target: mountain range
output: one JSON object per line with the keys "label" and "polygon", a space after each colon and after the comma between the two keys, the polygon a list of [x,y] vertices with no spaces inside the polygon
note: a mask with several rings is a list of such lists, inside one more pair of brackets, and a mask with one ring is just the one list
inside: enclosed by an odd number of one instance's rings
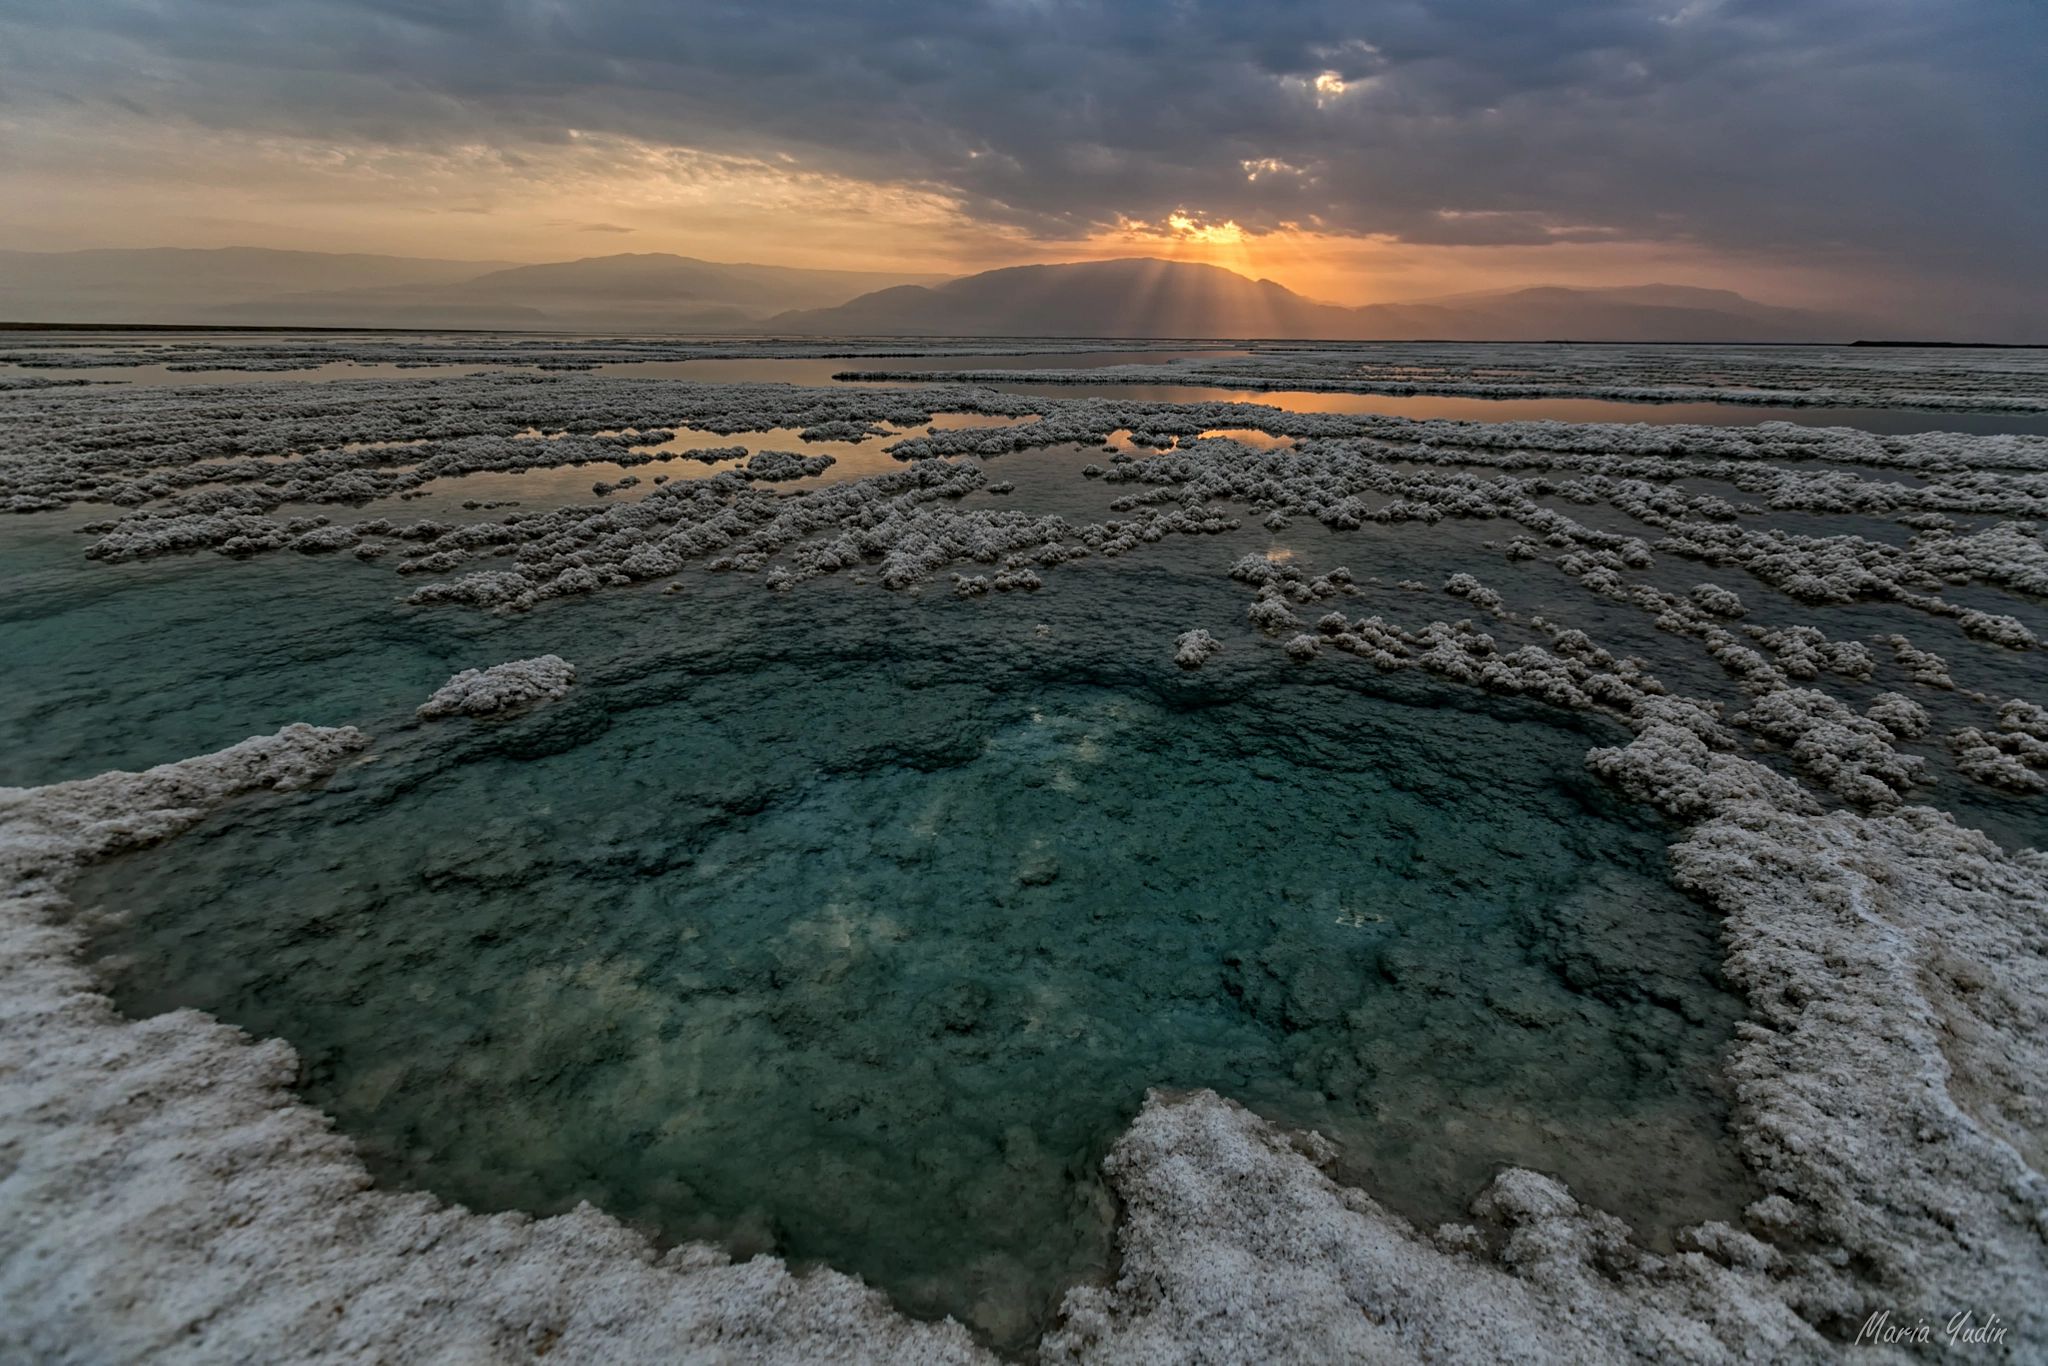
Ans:
{"label": "mountain range", "polygon": [[226,325],[698,332],[734,330],[779,311],[828,307],[888,286],[944,281],[945,275],[823,270],[707,262],[669,254],[625,254],[548,264],[423,259],[246,248],[162,249],[0,253],[0,320]]}
{"label": "mountain range", "polygon": [[1312,300],[1277,283],[1208,265],[1144,258],[1004,268],[958,278],[717,263],[662,253],[624,254],[542,265],[234,248],[164,249],[47,253],[0,251],[0,321],[482,329],[795,336],[919,336],[1358,340],[1841,341],[1857,330],[1850,319],[1759,304],[1730,291],[1657,284],[1608,288],[1541,286],[1351,308]]}
{"label": "mountain range", "polygon": [[1604,288],[1531,287],[1411,303],[1349,307],[1317,302],[1269,280],[1256,280],[1215,266],[1138,258],[1000,269],[932,285],[904,285],[873,292],[834,308],[784,313],[760,324],[765,331],[815,335],[1064,336],[1148,338],[1275,338],[1329,340],[1421,340],[1757,341],[1844,340],[1852,325],[1842,318],[1758,304],[1730,291],[1663,285]]}

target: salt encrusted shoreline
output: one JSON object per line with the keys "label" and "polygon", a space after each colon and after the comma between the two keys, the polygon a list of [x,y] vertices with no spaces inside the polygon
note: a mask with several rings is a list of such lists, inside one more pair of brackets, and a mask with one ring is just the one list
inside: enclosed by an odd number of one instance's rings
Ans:
{"label": "salt encrusted shoreline", "polygon": [[[1746,1211],[1747,1232],[1714,1222],[1683,1232],[1678,1256],[1653,1256],[1550,1178],[1510,1168],[1474,1203],[1474,1222],[1423,1232],[1315,1170],[1335,1153],[1315,1135],[1286,1136],[1213,1093],[1151,1098],[1107,1168],[1126,1204],[1119,1281],[1070,1291],[1043,1357],[1071,1363],[1389,1360],[1588,1362],[1824,1361],[1870,1312],[1942,1321],[1959,1312],[2000,1315],[2012,1328],[2005,1360],[2048,1337],[2048,1184],[2037,1169],[2048,1128],[2037,1086],[2048,1061],[2048,856],[2011,856],[1927,807],[1871,817],[1819,812],[1794,783],[1708,745],[1715,721],[1694,703],[1643,694],[1631,745],[1590,754],[1595,771],[1678,816],[1704,817],[1672,854],[1679,881],[1725,913],[1730,976],[1752,1005],[1730,1064],[1743,1157],[1767,1193]],[[80,933],[61,922],[63,882],[81,862],[172,835],[240,792],[306,786],[369,743],[358,731],[298,727],[156,770],[0,793],[0,860],[15,890],[0,903],[9,1066],[0,1072],[0,1127],[12,1165],[0,1182],[0,1344],[38,1360],[333,1360],[467,1355],[496,1360],[656,1361],[703,1349],[731,1361],[989,1361],[957,1325],[910,1323],[857,1281],[827,1270],[793,1279],[775,1258],[731,1266],[715,1248],[690,1244],[657,1259],[643,1239],[587,1206],[555,1219],[473,1215],[423,1196],[375,1191],[348,1141],[290,1093],[296,1058],[191,1011],[123,1021],[77,965]]]}
{"label": "salt encrusted shoreline", "polygon": [[[402,553],[401,572],[444,575],[487,555],[502,565],[425,585],[411,599],[508,610],[705,565],[783,589],[847,568],[905,589],[965,563],[998,569],[951,576],[961,597],[1039,587],[1038,568],[1240,525],[1229,503],[1275,527],[1306,516],[1336,531],[1456,517],[1506,521],[1504,559],[1537,560],[1706,652],[1750,699],[1742,712],[1670,694],[1643,659],[1618,658],[1581,631],[1519,615],[1482,572],[1453,572],[1441,592],[1547,642],[1508,649],[1470,621],[1402,625],[1337,609],[1362,590],[1350,574],[1245,556],[1230,572],[1253,593],[1246,619],[1305,668],[1337,656],[1618,719],[1635,739],[1587,756],[1600,777],[1692,826],[1671,853],[1675,878],[1723,916],[1727,978],[1750,1002],[1728,1063],[1737,1141],[1762,1194],[1735,1227],[1686,1230],[1677,1256],[1653,1257],[1547,1177],[1505,1171],[1462,1225],[1419,1231],[1318,1171],[1328,1145],[1273,1129],[1215,1095],[1155,1096],[1117,1146],[1109,1173],[1126,1203],[1120,1280],[1071,1292],[1044,1359],[1071,1363],[1280,1360],[1739,1361],[1836,1359],[1869,1313],[1944,1324],[1953,1313],[2000,1314],[2009,1335],[1974,1359],[2025,1361],[2048,1334],[2048,856],[2010,853],[1910,798],[1925,761],[1896,747],[1934,728],[1926,706],[1892,691],[1855,710],[1825,691],[1823,674],[1868,684],[1881,666],[1988,708],[1986,722],[1945,736],[1963,775],[2017,792],[2048,790],[2048,711],[1959,689],[1948,661],[1896,633],[1869,644],[1754,620],[1764,607],[1711,580],[1675,594],[1636,578],[1669,554],[1820,606],[1878,600],[1950,620],[1992,655],[2039,646],[2022,622],[1943,599],[1964,583],[2048,594],[2048,545],[2026,520],[1968,532],[1948,512],[2048,517],[2048,440],[1874,436],[1848,431],[1417,423],[1218,404],[1075,403],[960,388],[886,392],[523,377],[250,391],[33,392],[0,411],[0,435],[26,453],[0,472],[18,511],[96,500],[141,510],[100,530],[105,560],[190,550]],[[985,1361],[957,1326],[910,1324],[854,1279],[686,1247],[657,1263],[644,1242],[595,1210],[534,1222],[373,1190],[349,1143],[289,1093],[293,1056],[188,1012],[125,1022],[87,984],[61,886],[81,861],[173,834],[239,792],[311,782],[367,742],[354,732],[298,728],[151,772],[0,794],[0,987],[0,1349],[48,1360],[238,1360],[423,1358],[435,1352],[496,1358]],[[853,440],[945,410],[1038,418],[1020,426],[936,432],[895,442],[903,469],[776,498],[754,489],[747,468],[658,484],[644,496],[460,526],[268,518],[285,501],[362,502],[466,471],[645,460],[681,426]],[[1118,432],[1160,453],[1089,468],[1116,496],[1103,523],[950,506],[990,486],[974,460]],[[575,670],[546,655],[454,677],[419,713],[488,715],[565,695]],[[1679,480],[1720,480],[1778,510],[1905,514],[1907,545],[1744,526],[1757,510],[1677,487]],[[1769,746],[1856,809],[1827,812],[1797,783],[1737,751]],[[1647,530],[1639,537],[1590,527],[1542,499],[1613,506]],[[1224,645],[1200,627],[1173,640],[1173,663],[1198,670]],[[1298,443],[1266,450],[1203,433],[1249,426]],[[1817,461],[1913,473],[1919,485],[1808,466]],[[760,478],[818,458],[763,451]]]}
{"label": "salt encrusted shoreline", "polygon": [[[1715,1222],[1681,1232],[1678,1256],[1646,1254],[1617,1219],[1579,1205],[1559,1183],[1532,1173],[1506,1170],[1474,1204],[1475,1223],[1421,1231],[1315,1169],[1335,1154],[1313,1136],[1287,1136],[1214,1094],[1151,1098],[1107,1166],[1125,1206],[1118,1283],[1073,1290],[1043,1351],[1048,1362],[1266,1361],[1783,1362],[1835,1360],[1873,1313],[1941,1326],[1966,1313],[2007,1328],[1978,1358],[2021,1361],[2048,1339],[2048,1181],[2041,1172],[2048,1118],[2039,1090],[2048,1069],[2048,855],[2010,855],[1930,807],[1906,807],[1878,817],[1821,812],[1799,788],[1760,764],[1713,750],[1714,718],[1694,703],[1647,694],[1637,703],[1632,744],[1589,754],[1589,766],[1636,796],[1698,822],[1672,852],[1676,879],[1723,912],[1730,979],[1751,1003],[1727,1071],[1737,1090],[1737,1141],[1764,1194],[1744,1212],[1748,1232]],[[1891,1359],[1888,1347],[1853,1346],[1858,1359]]]}
{"label": "salt encrusted shoreline", "polygon": [[261,1043],[189,1009],[139,1021],[122,1019],[77,962],[82,933],[62,920],[64,882],[82,862],[171,836],[242,792],[306,786],[370,743],[360,732],[296,726],[210,755],[135,773],[0,793],[0,1158],[0,1359],[45,1363],[531,1360],[574,1362],[989,1363],[959,1325],[909,1322],[858,1280],[826,1270],[795,1278],[773,1257],[733,1266],[717,1248],[691,1243],[658,1258],[644,1238],[587,1206],[551,1219],[475,1215],[425,1196],[376,1190],[349,1140],[290,1090],[299,1063],[284,1042]]}

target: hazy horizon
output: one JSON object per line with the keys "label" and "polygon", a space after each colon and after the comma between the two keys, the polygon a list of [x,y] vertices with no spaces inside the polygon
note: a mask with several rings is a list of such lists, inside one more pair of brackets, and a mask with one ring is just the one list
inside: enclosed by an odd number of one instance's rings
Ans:
{"label": "hazy horizon", "polygon": [[231,247],[80,250],[61,254],[0,250],[0,319],[11,322],[212,326],[407,327],[744,335],[781,331],[813,335],[1150,337],[1517,341],[1572,337],[1614,341],[1839,342],[1886,331],[1883,324],[1853,315],[1781,308],[1728,291],[1652,282],[1592,288],[1542,284],[1420,301],[1349,306],[1315,299],[1219,265],[1144,257],[1000,268],[967,276],[810,270],[755,263],[721,263],[668,253],[618,253],[538,264]]}

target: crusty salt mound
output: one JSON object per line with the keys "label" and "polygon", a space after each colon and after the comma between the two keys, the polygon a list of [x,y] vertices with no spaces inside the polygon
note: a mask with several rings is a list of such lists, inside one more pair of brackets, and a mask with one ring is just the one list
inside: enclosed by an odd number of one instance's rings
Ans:
{"label": "crusty salt mound", "polygon": [[1224,647],[1205,629],[1198,628],[1182,634],[1175,639],[1175,663],[1185,669],[1198,669]]}
{"label": "crusty salt mound", "polygon": [[[743,467],[747,478],[769,482],[782,482],[818,476],[837,462],[831,455],[804,456],[800,453],[777,450],[762,450],[753,455]],[[834,423],[829,427],[846,427],[854,424]],[[841,433],[828,439],[845,439],[845,434]]]}
{"label": "crusty salt mound", "polygon": [[521,710],[566,696],[577,675],[574,666],[552,654],[529,659],[509,662],[483,670],[469,669],[456,674],[415,711],[422,720],[454,715],[489,716]]}
{"label": "crusty salt mound", "polygon": [[1634,1247],[1619,1220],[1580,1206],[1557,1181],[1516,1168],[1502,1172],[1474,1204],[1480,1223],[1423,1232],[1317,1169],[1336,1154],[1312,1135],[1290,1138],[1235,1104],[1205,1091],[1178,1098],[1155,1092],[1105,1165],[1127,1211],[1119,1236],[1124,1259],[1114,1287],[1074,1289],[1064,1301],[1064,1324],[1043,1343],[1043,1361],[1096,1366],[1167,1362],[1471,1362],[1580,1363],[1828,1359],[1827,1345],[1776,1293],[1768,1269],[1783,1260],[1771,1247],[1725,1225],[1707,1225],[1693,1235],[1697,1251],[1661,1259]]}
{"label": "crusty salt mound", "polygon": [[1751,1228],[1785,1251],[1780,1291],[1809,1321],[1842,1328],[1884,1309],[1941,1323],[1957,1312],[2003,1313],[2018,1343],[2048,1342],[2048,1256],[2043,1255],[2048,1226],[2048,1112],[2041,1095],[2048,1068],[2047,856],[2030,849],[2014,856],[1934,809],[1910,805],[1872,816],[1818,812],[1796,787],[1758,763],[1712,752],[1696,733],[1661,722],[1644,728],[1631,745],[1590,754],[1591,767],[1671,811],[1707,815],[1673,850],[1674,877],[1724,913],[1728,977],[1748,995],[1752,1014],[1727,1069],[1738,1095],[1737,1129],[1747,1162],[1768,1193],[1747,1211]]}

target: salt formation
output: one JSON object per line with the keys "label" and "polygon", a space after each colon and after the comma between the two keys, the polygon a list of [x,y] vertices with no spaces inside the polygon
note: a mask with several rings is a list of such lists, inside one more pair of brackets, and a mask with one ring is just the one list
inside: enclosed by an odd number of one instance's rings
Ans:
{"label": "salt formation", "polygon": [[1184,669],[1198,669],[1223,648],[1207,630],[1198,628],[1182,634],[1175,639],[1175,662]]}
{"label": "salt formation", "polygon": [[1993,733],[1966,727],[1953,732],[1947,737],[1959,772],[1987,785],[2025,794],[2048,791],[2048,778],[2036,770],[2048,767],[2048,745],[2023,734]]}
{"label": "salt formation", "polygon": [[1818,627],[1800,626],[1772,631],[1754,627],[1745,628],[1746,632],[1776,656],[1778,666],[1788,678],[1807,680],[1817,678],[1823,670],[1857,681],[1869,681],[1875,670],[1875,662],[1866,646],[1859,641],[1831,641]]}
{"label": "salt formation", "polygon": [[1451,576],[1443,586],[1443,591],[1454,596],[1465,598],[1475,606],[1497,616],[1505,616],[1504,600],[1499,592],[1484,585],[1470,573],[1458,573]]}
{"label": "salt formation", "polygon": [[565,697],[576,677],[575,667],[553,654],[530,659],[508,662],[482,670],[469,669],[456,674],[415,711],[422,720],[454,715],[485,716],[507,713]]}
{"label": "salt formation", "polygon": [[1294,1141],[1216,1096],[1152,1097],[1108,1168],[1127,1206],[1118,1285],[1070,1293],[1065,1326],[1045,1343],[1051,1361],[1156,1361],[1195,1320],[1223,1335],[1211,1359],[1638,1361],[1834,1360],[1838,1349],[1812,1330],[1819,1323],[1846,1338],[1874,1311],[1939,1323],[1964,1310],[2005,1315],[2013,1344],[2041,1342],[2048,1263],[2039,1255],[2048,1193],[2038,1169],[2041,1115],[2030,1095],[2043,1067],[2041,919],[2048,910],[2048,858],[2012,857],[1925,807],[1879,817],[1817,814],[1796,789],[1756,763],[1713,753],[1685,726],[1655,720],[1626,748],[1594,752],[1591,764],[1680,814],[1710,813],[1673,852],[1680,880],[1729,915],[1730,972],[1749,993],[1753,1014],[1729,1068],[1740,1089],[1737,1130],[1766,1192],[1746,1212],[1752,1233],[1713,1223],[1689,1232],[1677,1257],[1645,1254],[1613,1218],[1584,1208],[1553,1180],[1509,1170],[1473,1206],[1480,1222],[1423,1233],[1315,1170],[1328,1151]]}
{"label": "salt formation", "polygon": [[1748,1162],[1769,1193],[1747,1212],[1752,1227],[1767,1237],[1819,1248],[1790,1260],[1780,1292],[1810,1321],[1848,1326],[1879,1306],[1942,1320],[1964,1308],[2016,1304],[2014,1338],[2040,1343],[2048,1324],[2033,1318],[2048,1272],[2041,1250],[2048,1194],[2041,1172],[2039,1080],[2048,1070],[2048,1036],[2040,1012],[2048,987],[2039,941],[2048,902],[2048,859],[2035,850],[2012,856],[1930,807],[1900,807],[1884,815],[1816,814],[1809,798],[1756,762],[1713,753],[1691,730],[1657,722],[1624,748],[1594,751],[1590,766],[1680,816],[1705,816],[1672,851],[1676,879],[1723,911],[1731,952],[1725,971],[1749,995],[1753,1017],[1728,1068],[1740,1095],[1737,1124]]}
{"label": "salt formation", "polygon": [[2040,644],[2038,638],[2021,623],[2011,616],[1986,613],[1967,609],[1957,616],[1958,625],[1968,634],[2016,650],[2035,648]]}
{"label": "salt formation", "polygon": [[1042,1345],[1041,1360],[1073,1366],[1120,1366],[1164,1361],[1305,1362],[1511,1361],[1539,1364],[1830,1360],[1828,1344],[1781,1299],[1771,1273],[1786,1262],[1777,1249],[1726,1225],[1703,1225],[1688,1252],[1665,1259],[1642,1252],[1617,1219],[1582,1207],[1555,1180],[1524,1170],[1503,1171],[1473,1205],[1481,1222],[1420,1232],[1357,1189],[1339,1186],[1317,1168],[1336,1154],[1313,1135],[1292,1137],[1207,1090],[1180,1098],[1154,1092],[1105,1165],[1125,1204],[1120,1275],[1113,1287],[1074,1289],[1063,1304],[1064,1322]]}
{"label": "salt formation", "polygon": [[1709,583],[1701,583],[1690,591],[1691,600],[1702,609],[1715,615],[1730,618],[1745,616],[1746,611],[1739,596],[1731,591]]}
{"label": "salt formation", "polygon": [[[1280,412],[1251,405],[1072,402],[970,389],[832,390],[487,376],[416,386],[347,382],[224,405],[218,396],[39,398],[34,422],[0,422],[23,455],[0,469],[0,497],[25,512],[87,499],[136,509],[96,530],[89,555],[115,561],[207,549],[238,557],[285,549],[392,559],[401,574],[444,575],[482,554],[517,562],[416,591],[414,599],[517,611],[543,600],[671,574],[690,563],[767,575],[774,588],[875,560],[885,587],[909,587],[994,544],[1007,569],[1041,568],[1081,551],[1117,556],[1174,531],[1228,531],[1238,520],[1215,504],[1237,500],[1270,523],[1309,515],[1334,530],[1450,518],[1509,519],[1525,528],[1506,553],[1519,560],[1556,548],[1556,564],[1599,593],[1620,594],[1623,572],[1650,564],[1649,541],[1587,527],[1548,501],[1606,502],[1661,534],[1655,552],[1740,569],[1806,603],[1893,600],[2016,648],[2033,638],[2017,619],[1958,607],[1938,595],[1947,584],[1981,583],[2033,592],[2048,585],[2048,554],[2031,522],[2005,522],[1970,536],[1931,523],[1904,548],[1855,536],[1811,537],[1745,527],[1724,499],[1684,492],[1676,478],[1724,479],[1786,510],[2048,514],[2034,474],[2048,468],[2048,443],[2037,437],[1876,436],[1838,429],[1626,428],[1523,423],[1475,424]],[[267,515],[287,502],[350,503],[415,492],[437,479],[602,461],[646,464],[678,427],[723,431],[921,423],[940,410],[1039,420],[907,437],[888,449],[915,469],[1102,437],[1117,429],[1164,454],[1092,468],[1106,483],[1154,486],[1115,503],[1135,517],[1077,529],[1082,545],[1061,547],[985,515],[910,518],[798,545],[868,515],[851,504],[901,492],[888,474],[773,502],[747,489],[750,476],[818,474],[828,458],[764,452],[738,473],[661,483],[635,504],[525,515],[466,526]],[[1780,461],[1830,462],[1923,472],[1924,485],[1783,467]],[[1294,436],[1304,444],[1260,449],[1201,435],[1219,427]],[[1694,631],[1724,660],[1743,661],[1747,647],[1703,624]],[[1510,472],[1532,467],[1575,476],[1522,478]],[[795,563],[770,565],[787,546]],[[1157,494],[1182,504],[1162,513]]]}
{"label": "salt formation", "polygon": [[754,454],[746,463],[744,470],[748,478],[769,482],[780,482],[818,476],[837,462],[831,455],[805,456],[799,453],[775,450],[762,450]]}
{"label": "salt formation", "polygon": [[174,835],[240,793],[305,787],[369,744],[360,732],[297,726],[178,764],[31,789],[0,789],[0,978],[6,1059],[0,1067],[0,1129],[9,1159],[0,1192],[0,1355],[12,1360],[215,1362],[447,1357],[665,1363],[696,1354],[759,1362],[979,1363],[993,1361],[955,1324],[910,1323],[857,1280],[823,1269],[795,1278],[773,1257],[734,1265],[715,1247],[687,1243],[659,1256],[644,1238],[587,1206],[545,1221],[512,1214],[482,1217],[425,1196],[376,1190],[350,1142],[291,1092],[299,1061],[283,1041],[260,1042],[189,1009],[138,1021],[121,1018],[76,962],[83,933],[63,920],[63,886],[79,863]]}
{"label": "salt formation", "polygon": [[1884,639],[1892,648],[1895,661],[1908,672],[1914,682],[1941,689],[1953,690],[1955,686],[1946,661],[1940,656],[1917,649],[1904,635],[1894,634]]}
{"label": "salt formation", "polygon": [[1931,717],[1923,706],[1899,693],[1882,693],[1872,701],[1866,711],[1868,717],[1882,726],[1897,739],[1916,739],[1927,733],[1932,723]]}
{"label": "salt formation", "polygon": [[[1713,1223],[1687,1232],[1681,1254],[1659,1258],[1549,1178],[1509,1169],[1473,1205],[1474,1222],[1423,1233],[1315,1169],[1332,1151],[1312,1134],[1290,1140],[1214,1095],[1152,1100],[1109,1164],[1127,1208],[1118,1283],[1070,1292],[1045,1359],[1082,1362],[1432,1355],[1560,1362],[1831,1358],[1815,1322],[1843,1333],[1879,1305],[1922,1316],[1964,1305],[2012,1305],[2022,1342],[2041,1330],[2040,1228],[2048,1193],[2021,1157],[2036,1145],[2027,1087],[2043,1062],[2040,1032],[2006,1004],[2042,1000],[2040,955],[2026,950],[2048,905],[2047,860],[2009,857],[1924,807],[1877,819],[1825,814],[1767,768],[1708,749],[1713,717],[1677,700],[1639,707],[1637,741],[1591,755],[1593,767],[1678,814],[1708,815],[1673,854],[1682,881],[1731,916],[1734,973],[1757,1012],[1730,1067],[1744,1089],[1737,1127],[1766,1192],[1747,1212],[1752,1233]],[[908,1324],[855,1282],[825,1270],[794,1279],[771,1257],[734,1267],[700,1244],[656,1258],[641,1239],[587,1207],[551,1220],[473,1216],[421,1196],[373,1191],[347,1144],[287,1091],[295,1064],[285,1044],[256,1045],[192,1012],[125,1022],[82,986],[75,933],[50,925],[69,866],[176,830],[239,790],[304,785],[366,743],[358,733],[297,728],[183,765],[6,795],[6,852],[21,893],[5,903],[13,1038],[29,1048],[0,1091],[21,1154],[5,1188],[20,1249],[0,1283],[23,1352],[90,1340],[114,1355],[199,1360],[272,1351],[401,1353],[427,1333],[441,1350],[566,1349],[569,1359],[651,1359],[712,1341],[745,1360],[978,1360],[957,1327]],[[184,1312],[171,1319],[66,1309],[144,1278],[187,1286]],[[139,1113],[123,1076],[146,1060],[154,1080]],[[106,1163],[140,1141],[160,1154],[144,1165]]]}
{"label": "salt formation", "polygon": [[[1284,1136],[1226,1100],[1157,1094],[1118,1144],[1108,1169],[1127,1207],[1114,1285],[1076,1288],[1044,1360],[1831,1360],[1868,1314],[1942,1322],[1960,1310],[2014,1324],[2007,1360],[2048,1339],[2048,856],[2012,854],[1924,805],[1930,765],[1900,748],[1935,732],[1929,706],[1960,708],[1973,671],[2036,659],[2037,633],[2018,617],[1953,602],[1954,588],[2048,595],[2048,439],[1756,428],[1412,421],[1256,406],[1040,398],[973,387],[978,382],[1162,383],[1793,404],[1906,403],[1955,411],[2048,412],[2048,362],[1822,349],[1318,348],[1157,367],[920,375],[924,390],[669,384],[536,374],[182,393],[8,384],[0,395],[0,504],[19,512],[109,505],[88,554],[108,562],[206,550],[387,558],[400,575],[433,576],[406,600],[502,611],[676,575],[692,565],[788,590],[843,569],[914,589],[948,573],[955,594],[983,610],[1065,562],[1308,518],[1333,534],[1497,521],[1508,573],[1544,572],[1619,607],[1718,665],[1744,709],[1672,695],[1648,662],[1514,610],[1487,574],[1457,570],[1440,590],[1489,619],[1429,620],[1411,630],[1346,600],[1383,585],[1244,553],[1228,571],[1251,592],[1245,648],[1283,654],[1311,671],[1357,666],[1603,715],[1634,738],[1587,756],[1614,788],[1690,826],[1671,853],[1675,880],[1723,916],[1728,976],[1751,1012],[1727,1065],[1736,1133],[1759,1192],[1740,1228],[1713,1222],[1685,1231],[1675,1255],[1652,1255],[1614,1219],[1531,1171],[1504,1170],[1460,1223],[1419,1231],[1322,1172],[1329,1146],[1312,1135]],[[294,1060],[198,1016],[124,1022],[90,991],[55,916],[79,861],[174,833],[211,806],[259,785],[289,790],[321,774],[365,742],[304,727],[146,774],[0,794],[1,852],[21,889],[0,904],[16,1063],[0,1090],[14,1164],[1,1186],[0,1341],[24,1356],[208,1359],[274,1352],[405,1356],[430,1334],[436,1351],[667,1360],[693,1349],[747,1360],[982,1359],[954,1325],[909,1325],[863,1287],[693,1245],[657,1258],[639,1237],[589,1208],[552,1220],[482,1218],[372,1189],[348,1144],[287,1092]],[[747,465],[700,478],[600,481],[606,501],[469,523],[272,514],[410,497],[438,479],[677,458]],[[983,461],[1119,434],[1120,450],[1083,485],[1113,499],[1102,522],[988,509]],[[1991,730],[1941,713],[1947,748],[1963,776],[2016,794],[2048,793],[2048,711],[2019,700]],[[723,446],[659,454],[679,430],[889,437],[901,468],[779,497],[753,483],[825,476],[832,458]],[[565,695],[575,671],[554,655],[457,675],[419,715],[488,714]],[[439,354],[550,368],[712,352],[691,344],[447,343]],[[1872,650],[1806,622],[1854,606],[1943,622],[1954,664],[1887,626]],[[116,364],[326,364],[344,352],[303,343],[229,354],[132,346]],[[1882,535],[1798,535],[1758,521],[1770,512],[1887,519]],[[1847,704],[1822,677],[1938,691]],[[1196,671],[1225,643],[1205,629],[1173,640],[1180,668]],[[939,413],[1036,420],[947,430],[928,425]],[[1740,751],[1777,754],[1851,810]],[[62,367],[89,350],[12,352],[18,363]],[[1656,583],[1741,576],[1748,600],[1720,582],[1667,592]],[[1259,446],[1209,434],[1256,431],[1292,444]]]}
{"label": "salt formation", "polygon": [[1304,633],[1299,634],[1288,640],[1283,648],[1289,657],[1299,662],[1305,662],[1319,656],[1321,652],[1321,641],[1315,636]]}
{"label": "salt formation", "polygon": [[2000,731],[1988,732],[1972,727],[1959,728],[1946,739],[1960,772],[1985,784],[2024,794],[2048,792],[2048,776],[2040,770],[2048,770],[2048,710],[2015,698],[1999,709]]}
{"label": "salt formation", "polygon": [[1893,733],[1877,720],[1862,716],[1823,693],[1806,689],[1784,689],[1760,696],[1747,712],[1730,720],[1789,747],[1794,760],[1843,798],[1866,806],[1896,803],[1916,780],[1924,763],[1916,756],[1901,756],[1892,747]]}

